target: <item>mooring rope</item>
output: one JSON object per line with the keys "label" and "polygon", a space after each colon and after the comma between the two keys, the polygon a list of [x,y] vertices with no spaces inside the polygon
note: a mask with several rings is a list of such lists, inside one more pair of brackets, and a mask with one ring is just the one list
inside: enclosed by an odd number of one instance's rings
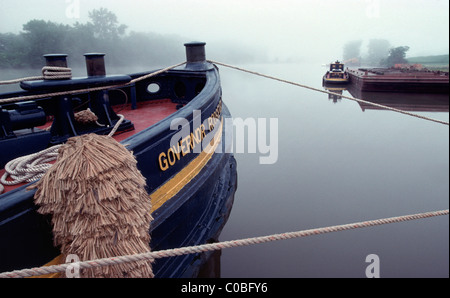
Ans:
{"label": "mooring rope", "polygon": [[134,79],[129,82],[123,84],[119,84],[99,87],[80,89],[76,89],[74,90],[57,92],[42,94],[15,97],[0,99],[0,104],[5,103],[9,103],[28,100],[32,100],[42,98],[60,96],[81,93],[99,91],[115,88],[124,87],[135,83],[142,80],[158,75],[174,68],[178,67],[187,63],[188,62],[182,62],[151,73]]}
{"label": "mooring rope", "polygon": [[[57,145],[37,153],[21,157],[9,162],[5,167],[5,173],[0,179],[0,195],[4,190],[4,185],[16,185],[23,182],[33,182],[41,178],[51,166],[48,162],[56,159],[57,151],[61,145]],[[81,89],[68,91],[58,92],[36,95],[16,97],[4,99],[0,99],[0,104],[49,97],[60,96],[77,93],[98,91],[130,85],[168,71],[172,69],[186,64],[188,62],[182,62],[151,73],[136,78],[127,83],[120,85],[113,85],[94,88]],[[56,71],[61,73],[71,69],[56,67],[44,67],[42,71],[47,77],[52,76],[48,72]],[[21,81],[30,80],[36,80],[43,79],[43,77],[29,77],[5,82],[16,83]],[[124,119],[123,115],[118,115],[120,118],[116,125],[111,132],[110,135],[114,134],[120,124]],[[12,180],[7,180],[9,175]],[[53,79],[58,78],[54,74]],[[67,73],[62,75],[69,75]]]}
{"label": "mooring rope", "polygon": [[320,89],[309,86],[291,81],[286,80],[282,79],[272,76],[253,71],[231,65],[215,61],[208,60],[208,62],[212,63],[233,69],[248,73],[259,76],[278,81],[289,84],[319,92],[337,96],[358,102],[382,108],[388,110],[411,116],[438,123],[446,125],[449,125],[449,122],[444,121],[424,116],[409,112],[387,106],[360,99]]}
{"label": "mooring rope", "polygon": [[275,241],[304,237],[354,229],[370,227],[393,223],[396,223],[445,215],[449,215],[449,209],[444,210],[387,218],[334,226],[306,230],[251,238],[200,245],[145,253],[86,261],[41,267],[29,269],[18,270],[10,272],[1,273],[0,278],[19,278],[43,275],[55,273],[64,272],[69,268],[76,266],[80,269],[85,269],[108,266],[118,264],[129,262],[144,261],[150,261],[155,259],[178,256],[189,254],[200,253],[228,248],[253,245]]}
{"label": "mooring rope", "polygon": [[[289,84],[304,88],[323,93],[337,96],[358,102],[378,107],[384,109],[396,112],[410,116],[430,121],[446,125],[449,125],[449,122],[444,121],[424,116],[406,111],[383,105],[364,100],[328,91],[287,80],[264,74],[246,69],[220,62],[211,60],[206,60],[208,62],[226,67],[248,73],[267,78]],[[126,86],[162,73],[174,68],[178,67],[187,63],[188,62],[183,62],[134,79],[127,83],[123,84],[106,86],[102,87],[82,89],[44,94],[9,98],[5,99],[0,99],[0,104],[41,98],[59,96],[77,93],[98,91]],[[37,79],[35,77],[30,77],[29,80]],[[6,82],[12,82],[17,80],[12,80],[10,81],[3,81]]]}
{"label": "mooring rope", "polygon": [[[449,215],[449,209],[444,210],[387,218],[361,222],[293,232],[229,241],[186,247],[172,249],[152,252],[87,261],[19,270],[10,272],[0,273],[0,278],[7,278],[28,277],[63,272],[70,268],[77,266],[81,269],[109,266],[122,263],[132,262],[184,255],[188,254],[199,253],[227,248],[252,245],[269,242],[309,236],[381,225],[439,216],[445,215]],[[301,87],[320,92],[340,96],[352,100],[369,104],[404,114],[448,125],[449,123],[396,109],[389,107],[315,88],[305,85],[277,78],[215,61],[207,61],[209,62],[249,73]],[[0,100],[0,103],[32,99],[46,97],[63,95],[81,92],[86,92],[109,89],[129,85],[134,83],[162,73],[186,63],[184,62],[166,68],[161,70],[132,80],[126,84],[61,92],[32,96],[26,96]],[[37,164],[38,162],[47,162],[56,156],[60,145],[58,145],[41,152],[31,155],[31,164]],[[120,119],[116,125],[110,133],[110,136],[114,134],[117,128],[124,119],[120,114]],[[30,180],[29,174],[35,170],[26,169],[22,171]],[[18,161],[13,161],[14,165],[25,164],[22,159]],[[12,170],[14,175],[18,175],[20,171]],[[48,165],[41,165],[40,168],[46,168]],[[0,182],[0,188],[3,187]]]}
{"label": "mooring rope", "polygon": [[19,83],[24,81],[41,80],[50,80],[69,79],[72,77],[72,73],[71,69],[66,67],[44,66],[42,69],[42,75],[40,76],[34,76],[3,81],[0,81],[0,85],[3,85]]}
{"label": "mooring rope", "polygon": [[[21,157],[11,161],[5,165],[5,173],[0,179],[0,195],[4,190],[4,185],[16,185],[25,182],[34,182],[41,178],[51,166],[48,162],[55,160],[57,155],[58,150],[61,145],[57,145],[40,152]],[[182,62],[151,73],[138,77],[123,85],[114,85],[102,87],[68,91],[29,96],[17,97],[6,99],[0,99],[0,103],[6,103],[55,96],[59,96],[76,93],[104,90],[121,86],[127,86],[160,74],[172,69],[186,64],[186,62]],[[124,119],[123,115],[118,115],[120,119],[110,133],[112,137]],[[42,72],[55,70],[62,71],[67,68],[49,67],[44,67]],[[9,176],[12,180],[8,180]],[[37,77],[31,78],[36,79]]]}

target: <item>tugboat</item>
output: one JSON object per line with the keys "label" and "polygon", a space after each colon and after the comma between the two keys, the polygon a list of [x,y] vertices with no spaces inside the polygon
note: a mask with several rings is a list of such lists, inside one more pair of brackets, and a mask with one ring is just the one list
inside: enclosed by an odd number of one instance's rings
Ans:
{"label": "tugboat", "polygon": [[347,84],[349,81],[349,77],[348,73],[344,70],[344,64],[338,61],[335,62],[330,64],[330,68],[323,77],[323,85],[332,84]]}
{"label": "tugboat", "polygon": [[[225,134],[224,119],[232,117],[223,100],[218,68],[205,60],[205,43],[201,42],[185,43],[187,60],[185,64],[152,76],[156,71],[123,75],[105,75],[104,54],[86,54],[87,77],[33,80],[21,82],[22,91],[0,94],[0,175],[2,183],[0,187],[0,272],[4,272],[65,262],[60,249],[53,243],[52,222],[48,215],[40,214],[35,203],[35,182],[11,183],[12,173],[8,172],[9,161],[63,144],[72,138],[88,134],[103,135],[111,134],[113,139],[127,148],[135,158],[137,167],[145,181],[145,190],[151,206],[151,222],[148,232],[151,237],[151,251],[203,244],[216,241],[230,213],[237,184],[236,162],[233,155],[225,147]],[[195,277],[199,267],[208,259],[203,253],[158,259],[152,264],[154,277]],[[45,55],[48,67],[67,67],[66,55]],[[96,120],[88,123],[79,121],[76,115],[87,110],[96,115]]]}

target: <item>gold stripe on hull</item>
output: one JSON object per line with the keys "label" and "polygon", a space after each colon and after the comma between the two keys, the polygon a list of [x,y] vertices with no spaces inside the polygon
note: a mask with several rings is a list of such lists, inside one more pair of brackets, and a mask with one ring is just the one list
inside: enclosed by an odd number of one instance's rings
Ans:
{"label": "gold stripe on hull", "polygon": [[155,191],[150,195],[152,206],[152,213],[173,197],[199,173],[211,158],[213,154],[221,140],[222,133],[223,127],[223,116],[222,118],[219,129],[213,139],[213,144],[208,152],[203,151],[193,160],[172,178]]}

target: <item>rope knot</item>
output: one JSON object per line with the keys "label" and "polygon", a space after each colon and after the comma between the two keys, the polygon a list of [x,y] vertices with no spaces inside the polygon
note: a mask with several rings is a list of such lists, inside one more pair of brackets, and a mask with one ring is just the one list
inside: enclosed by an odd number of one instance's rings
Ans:
{"label": "rope knot", "polygon": [[99,119],[98,118],[88,107],[88,109],[75,113],[74,116],[75,120],[80,123],[85,124],[95,122]]}

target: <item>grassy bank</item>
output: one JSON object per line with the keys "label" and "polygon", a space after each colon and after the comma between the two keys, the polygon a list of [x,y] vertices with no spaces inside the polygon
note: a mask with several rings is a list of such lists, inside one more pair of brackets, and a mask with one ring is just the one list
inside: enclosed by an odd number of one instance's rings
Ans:
{"label": "grassy bank", "polygon": [[434,70],[449,71],[449,55],[447,54],[445,55],[423,56],[407,58],[408,63],[413,64],[421,64],[425,67],[429,69]]}

